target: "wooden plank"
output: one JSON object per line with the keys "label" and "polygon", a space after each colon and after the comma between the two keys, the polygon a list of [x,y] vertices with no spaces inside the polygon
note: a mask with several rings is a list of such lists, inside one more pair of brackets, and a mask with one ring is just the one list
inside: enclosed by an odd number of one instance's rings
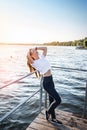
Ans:
{"label": "wooden plank", "polygon": [[85,119],[74,116],[73,115],[72,113],[61,111],[57,111],[56,114],[57,112],[57,116],[62,122],[62,119],[64,123],[70,126],[79,128],[80,129],[85,130],[86,129],[87,130],[87,120]]}
{"label": "wooden plank", "polygon": [[80,118],[75,116],[71,113],[59,110],[57,112],[56,110],[56,115],[58,120],[62,121],[63,125],[57,126],[54,125],[45,119],[45,112],[43,111],[39,114],[35,120],[30,124],[26,130],[87,130],[87,120],[85,119]]}
{"label": "wooden plank", "polygon": [[[37,122],[33,122],[32,126],[33,124],[33,126],[31,127],[37,130],[57,130],[57,128],[55,127],[50,127]],[[31,128],[27,129],[27,130],[31,130],[29,129]]]}

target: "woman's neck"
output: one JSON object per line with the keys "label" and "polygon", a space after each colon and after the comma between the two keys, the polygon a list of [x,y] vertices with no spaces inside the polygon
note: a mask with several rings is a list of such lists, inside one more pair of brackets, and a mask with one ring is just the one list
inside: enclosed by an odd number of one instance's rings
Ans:
{"label": "woman's neck", "polygon": [[33,57],[34,60],[38,60],[39,58],[39,56],[37,56]]}

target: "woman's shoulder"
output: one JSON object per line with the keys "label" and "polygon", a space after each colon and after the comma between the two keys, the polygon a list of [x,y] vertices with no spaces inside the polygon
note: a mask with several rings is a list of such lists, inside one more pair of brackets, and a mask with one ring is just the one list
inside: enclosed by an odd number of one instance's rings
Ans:
{"label": "woman's shoulder", "polygon": [[42,59],[46,57],[46,55],[45,57],[42,53],[39,57],[39,58],[43,58]]}

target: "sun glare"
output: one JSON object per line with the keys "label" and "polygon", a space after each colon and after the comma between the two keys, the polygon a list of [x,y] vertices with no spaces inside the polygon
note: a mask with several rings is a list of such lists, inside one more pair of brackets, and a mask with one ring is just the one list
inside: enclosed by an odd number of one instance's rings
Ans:
{"label": "sun glare", "polygon": [[8,45],[1,45],[0,48],[0,59],[7,58],[11,57],[13,52],[14,48],[10,49]]}

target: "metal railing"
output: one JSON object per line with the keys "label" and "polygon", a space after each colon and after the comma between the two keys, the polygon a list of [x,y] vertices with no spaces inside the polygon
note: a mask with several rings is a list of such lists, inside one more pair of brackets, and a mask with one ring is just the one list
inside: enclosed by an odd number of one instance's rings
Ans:
{"label": "metal railing", "polygon": [[[18,105],[9,112],[3,116],[0,120],[0,122],[4,121],[6,119],[14,112],[21,106],[27,102],[29,100],[35,95],[39,92],[40,92],[40,97],[39,110],[41,113],[42,103],[42,90],[43,86],[42,81],[43,83],[43,77],[41,77],[40,86],[40,87],[35,93],[28,97],[24,100]],[[12,82],[8,83],[8,84],[1,87],[0,89],[2,89],[6,87],[15,83],[19,82],[19,80],[21,80],[35,73],[37,71],[32,72],[34,73],[29,73],[29,74],[18,79]],[[84,118],[85,116],[87,104],[87,80],[86,82],[86,88],[85,95],[84,104],[83,113],[82,117]],[[70,68],[57,67],[55,68],[64,69],[68,69],[72,70],[83,71],[87,72],[87,70],[82,70]],[[47,108],[47,94],[45,91],[45,108]]]}
{"label": "metal railing", "polygon": [[86,84],[85,93],[84,104],[83,113],[82,117],[84,118],[85,116],[87,104],[87,81],[86,79]]}
{"label": "metal railing", "polygon": [[58,68],[64,70],[62,69],[67,70],[68,70],[72,71],[70,70],[74,71],[78,71],[87,72],[87,70],[85,69],[83,69],[71,68],[60,67],[58,66],[59,67],[53,66],[51,67],[56,68]]}
{"label": "metal railing", "polygon": [[1,87],[0,88],[1,89],[2,89],[8,86],[18,82],[23,79],[35,73],[36,71],[33,72],[28,74],[18,79],[7,84]]}
{"label": "metal railing", "polygon": [[18,105],[5,115],[0,119],[0,123],[1,122],[6,119],[14,112],[21,106],[24,104],[36,94],[40,91],[40,89],[38,90],[33,94],[31,94],[33,95],[29,97],[24,100]]}
{"label": "metal railing", "polygon": [[[42,79],[41,77],[40,88],[36,91],[35,92],[35,93],[28,97],[24,100],[19,103],[19,105],[18,105],[9,112],[3,116],[0,120],[0,122],[4,121],[6,119],[11,115],[19,108],[29,100],[35,95],[39,92],[40,92],[40,101],[39,108],[41,113],[42,99]],[[1,87],[0,88],[1,89],[2,89],[13,84],[18,82],[23,79],[35,73],[37,71],[32,72],[34,73],[29,73],[29,74],[18,79],[9,83],[8,84]]]}

